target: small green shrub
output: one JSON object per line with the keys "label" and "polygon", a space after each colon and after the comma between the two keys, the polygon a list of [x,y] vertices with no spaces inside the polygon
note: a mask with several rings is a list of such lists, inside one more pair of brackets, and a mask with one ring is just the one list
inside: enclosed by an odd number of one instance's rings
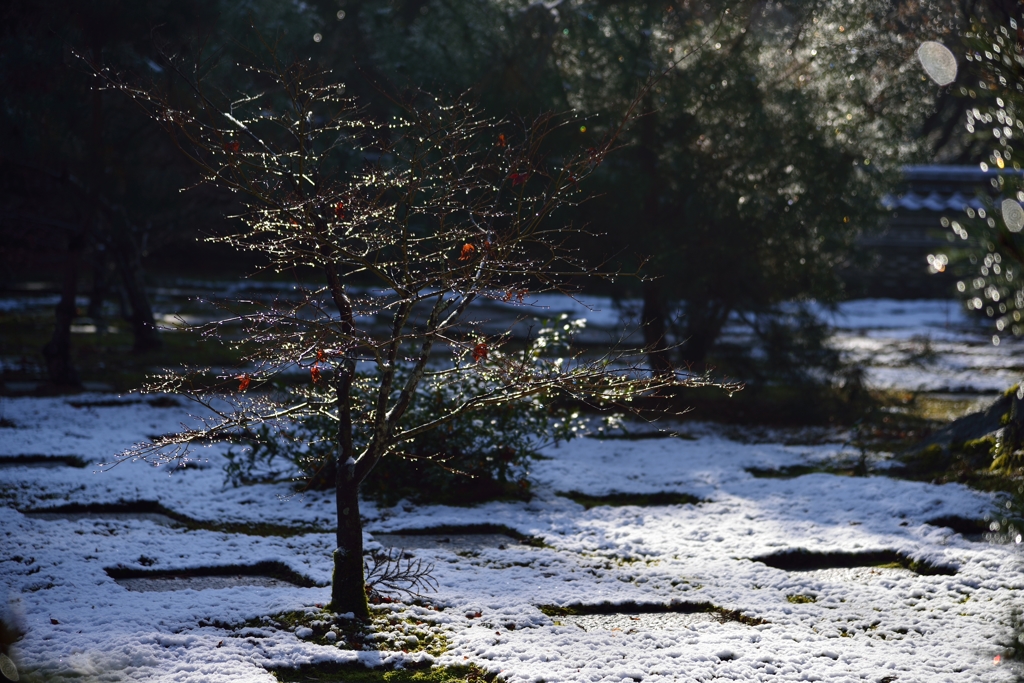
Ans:
{"label": "small green shrub", "polygon": [[[529,465],[544,446],[569,440],[584,429],[584,420],[555,394],[547,393],[466,413],[408,443],[401,452],[391,453],[377,464],[375,475],[364,482],[361,491],[389,506],[404,498],[420,502],[467,504],[495,498],[530,498]],[[234,485],[290,479],[309,489],[325,489],[334,487],[337,421],[331,415],[315,415],[283,425],[263,425],[238,449],[230,449],[225,473]],[[415,400],[399,425],[423,425],[439,418],[456,398],[486,395],[495,389],[494,373],[429,374],[418,387]],[[570,334],[582,325],[564,317],[543,328],[521,353],[529,355],[567,350]],[[371,397],[377,381],[374,375],[358,375],[353,387],[354,423],[374,410]],[[356,431],[354,447],[357,452],[366,446],[366,435]],[[488,357],[475,362],[496,364],[500,351],[491,350]]]}
{"label": "small green shrub", "polygon": [[960,450],[967,456],[973,460],[976,459],[981,460],[991,456],[996,446],[996,439],[991,436],[988,436],[977,439],[971,440],[964,442]]}

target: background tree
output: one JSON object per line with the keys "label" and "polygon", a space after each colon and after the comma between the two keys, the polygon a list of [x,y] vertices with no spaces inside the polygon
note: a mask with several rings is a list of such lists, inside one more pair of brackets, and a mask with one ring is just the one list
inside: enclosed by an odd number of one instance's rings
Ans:
{"label": "background tree", "polygon": [[75,316],[81,271],[92,265],[92,314],[102,318],[102,300],[111,288],[110,269],[115,273],[126,300],[125,315],[133,329],[135,350],[144,351],[161,345],[143,279],[141,256],[146,246],[159,244],[161,236],[187,209],[165,183],[175,183],[181,164],[168,154],[170,147],[140,134],[148,122],[122,102],[111,102],[71,52],[75,47],[94,61],[149,70],[156,65],[152,32],[159,25],[166,34],[183,33],[204,17],[200,3],[154,3],[129,5],[120,2],[72,3],[55,0],[37,3],[12,2],[5,6],[0,53],[3,105],[0,112],[0,200],[4,208],[0,222],[4,253],[11,266],[26,258],[35,258],[38,266],[60,244],[62,285],[53,335],[44,352],[50,380],[58,385],[79,383],[71,360],[70,325]]}
{"label": "background tree", "polygon": [[[942,225],[950,229],[946,237],[952,242],[944,260],[932,260],[933,270],[943,270],[948,262],[961,278],[957,283],[957,289],[967,309],[987,318],[993,328],[992,343],[999,344],[1002,336],[1024,336],[1024,207],[1024,179],[1021,174],[1022,164],[1016,153],[1017,141],[1024,133],[1024,18],[1019,9],[998,5],[974,15],[971,29],[960,44],[952,44],[961,70],[967,74],[957,94],[974,107],[967,109],[963,122],[975,145],[987,148],[987,156],[980,163],[981,170],[991,172],[989,192],[978,193],[986,208],[977,210],[967,207],[965,214],[942,218]],[[1024,457],[1024,391],[1019,386],[1011,389],[1010,407],[993,451],[992,468],[1007,473],[1019,473]]]}
{"label": "background tree", "polygon": [[[209,371],[193,370],[156,378],[145,389],[186,395],[212,414],[203,426],[134,447],[124,457],[186,458],[189,444],[223,436],[253,437],[254,426],[285,427],[291,422],[319,418],[337,422],[335,461],[338,522],[332,598],[332,609],[367,617],[358,488],[382,458],[395,455],[420,437],[468,413],[558,392],[577,400],[628,401],[634,394],[664,387],[709,383],[703,378],[666,376],[653,378],[616,358],[546,358],[535,344],[523,351],[502,349],[510,335],[481,335],[465,322],[468,308],[480,298],[526,305],[530,292],[568,292],[569,283],[589,271],[565,246],[572,229],[561,210],[576,204],[580,184],[603,161],[615,137],[588,152],[558,159],[545,156],[545,139],[560,124],[549,116],[526,123],[484,119],[465,100],[446,102],[420,93],[392,103],[403,114],[382,123],[364,115],[340,93],[343,88],[300,63],[283,67],[271,52],[267,67],[248,71],[261,90],[234,100],[193,80],[191,99],[173,104],[151,92],[110,81],[148,109],[212,184],[240,195],[246,207],[240,231],[222,239],[237,249],[262,252],[272,269],[296,275],[296,295],[239,315],[247,339],[255,343],[248,371],[211,380]],[[477,372],[484,380],[477,390],[455,395],[425,422],[412,407],[422,385],[445,387]],[[298,366],[308,379],[297,387],[275,391],[269,382]],[[315,266],[325,285],[302,280],[301,266]],[[206,330],[216,336],[223,321]]]}
{"label": "background tree", "polygon": [[[812,298],[828,303],[844,295],[838,272],[850,262],[856,237],[881,219],[877,200],[894,180],[896,171],[918,151],[910,138],[931,95],[905,65],[912,51],[895,39],[890,22],[898,12],[887,4],[791,2],[779,4],[747,3],[725,7],[653,3],[605,8],[585,4],[565,17],[558,62],[566,80],[575,86],[568,97],[580,110],[598,112],[593,130],[602,131],[603,108],[628,97],[630,79],[662,70],[697,43],[709,46],[671,69],[648,96],[641,124],[634,128],[629,152],[608,166],[606,192],[616,197],[616,221],[624,250],[638,233],[658,256],[650,270],[661,277],[645,287],[642,316],[651,337],[662,333],[679,345],[679,362],[703,363],[730,314],[777,319],[781,302]],[[669,359],[654,357],[653,367],[670,367]],[[754,321],[753,330],[778,327]]]}
{"label": "background tree", "polygon": [[199,191],[183,195],[178,190],[193,181],[196,174],[167,140],[149,135],[151,124],[129,101],[108,95],[78,56],[113,69],[151,75],[170,92],[181,85],[160,64],[163,54],[173,54],[187,44],[203,42],[209,52],[237,56],[250,46],[229,36],[242,34],[251,20],[282,36],[281,44],[312,44],[314,18],[296,8],[271,2],[229,3],[195,1],[134,3],[117,0],[79,3],[56,0],[14,1],[0,9],[0,196],[0,256],[9,272],[28,273],[36,280],[56,279],[62,284],[53,333],[43,352],[49,380],[56,385],[78,385],[79,376],[72,362],[71,323],[80,313],[75,304],[80,293],[90,296],[87,313],[101,330],[106,329],[103,301],[116,297],[134,336],[134,351],[154,350],[160,346],[143,265],[146,256],[174,242],[193,242],[202,230],[213,233],[229,202]]}
{"label": "background tree", "polygon": [[[524,111],[571,109],[583,115],[582,126],[557,141],[568,148],[601,139],[643,82],[659,79],[642,104],[642,118],[622,141],[626,149],[601,168],[594,180],[600,198],[582,208],[584,218],[614,238],[603,246],[634,267],[642,255],[654,254],[647,271],[655,275],[641,290],[622,284],[610,291],[643,298],[641,316],[653,367],[667,371],[675,363],[703,362],[731,313],[757,319],[754,330],[776,330],[785,318],[778,304],[796,299],[834,301],[846,295],[839,273],[855,259],[856,236],[877,226],[883,215],[875,200],[891,189],[904,162],[926,159],[943,134],[920,137],[925,118],[935,109],[936,93],[910,65],[919,41],[952,34],[963,26],[963,15],[953,4],[937,12],[920,3],[855,3],[794,0],[780,3],[581,2],[546,5],[516,1],[480,3],[451,0],[412,0],[364,8],[359,15],[376,70],[394,79],[478,88],[483,102]],[[681,58],[703,44],[707,47],[689,59]]]}

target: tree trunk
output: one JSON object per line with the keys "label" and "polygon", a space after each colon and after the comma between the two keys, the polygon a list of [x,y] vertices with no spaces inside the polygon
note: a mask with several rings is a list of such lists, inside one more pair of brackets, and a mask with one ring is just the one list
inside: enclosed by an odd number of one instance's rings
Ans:
{"label": "tree trunk", "polygon": [[87,314],[96,324],[98,330],[106,331],[103,308],[105,302],[110,292],[110,265],[105,245],[100,242],[94,246],[92,262],[92,284]]}
{"label": "tree trunk", "polygon": [[[338,517],[337,538],[337,547],[334,553],[334,570],[332,580],[332,588],[331,609],[337,613],[352,613],[356,618],[368,621],[370,617],[365,585],[363,556],[362,532],[358,496],[358,485],[353,478],[336,488]],[[353,467],[339,467],[340,479],[352,474]]]}
{"label": "tree trunk", "polygon": [[[641,211],[648,233],[658,235],[661,222],[660,204],[662,181],[659,173],[658,157],[657,113],[650,90],[643,97],[643,113],[639,120],[640,144],[637,149],[638,159],[647,183]],[[663,292],[658,284],[648,281],[643,284],[643,303],[641,322],[649,365],[652,373],[661,377],[674,375],[674,368],[669,355],[667,341],[668,320]],[[644,50],[648,49],[646,37],[644,37]]]}
{"label": "tree trunk", "polygon": [[659,288],[651,282],[646,282],[643,288],[643,307],[641,317],[641,323],[648,360],[651,371],[656,375],[661,376],[671,375],[675,372],[667,348],[666,337],[667,331],[665,306]]}
{"label": "tree trunk", "polygon": [[80,379],[71,359],[71,325],[76,313],[76,300],[79,262],[83,245],[83,235],[70,235],[68,245],[60,300],[55,309],[55,327],[50,341],[43,347],[42,352],[46,362],[49,380],[55,385],[76,387],[80,386]]}
{"label": "tree trunk", "polygon": [[337,548],[334,553],[331,608],[336,613],[352,613],[356,618],[368,621],[370,616],[365,587],[363,556],[362,529],[358,496],[359,481],[355,474],[355,460],[353,451],[350,394],[355,368],[354,362],[346,361],[337,367],[336,384],[339,423],[338,434],[338,462],[336,468],[336,500],[338,520],[336,535]]}
{"label": "tree trunk", "polygon": [[701,302],[689,301],[686,307],[685,335],[680,348],[680,354],[684,362],[690,365],[704,363],[711,349],[718,338],[730,312],[729,308],[721,305]]}
{"label": "tree trunk", "polygon": [[131,227],[124,215],[115,219],[119,224],[111,226],[114,256],[130,309],[129,321],[132,326],[134,338],[133,351],[142,352],[161,348],[162,341],[156,328],[154,315],[145,288],[139,250],[130,232]]}

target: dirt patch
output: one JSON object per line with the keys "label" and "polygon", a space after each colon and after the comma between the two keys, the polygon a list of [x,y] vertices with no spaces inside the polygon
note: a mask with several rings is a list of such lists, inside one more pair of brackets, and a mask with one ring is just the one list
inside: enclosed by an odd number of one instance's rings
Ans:
{"label": "dirt patch", "polygon": [[471,665],[467,666],[416,668],[407,664],[401,669],[368,668],[360,664],[344,664],[328,662],[323,662],[295,668],[269,670],[280,681],[290,683],[312,681],[316,682],[361,683],[454,683],[458,682],[475,683],[490,683],[496,680],[497,675]]}
{"label": "dirt patch", "polygon": [[616,492],[601,496],[596,496],[576,491],[567,492],[558,492],[558,495],[569,498],[588,509],[599,506],[639,506],[644,507],[678,505],[695,505],[705,501],[688,493],[674,492],[637,493]]}
{"label": "dirt patch", "polygon": [[317,587],[316,583],[280,562],[264,562],[251,565],[231,565],[163,570],[138,569],[121,566],[105,568],[106,574],[130,591],[167,591],[189,589],[223,588],[240,585],[274,587]]}
{"label": "dirt patch", "polygon": [[515,545],[519,543],[515,538],[505,534],[490,534],[486,533],[464,534],[421,534],[411,535],[399,533],[392,534],[374,534],[374,539],[386,547],[406,550],[424,548],[442,548],[454,551],[477,551],[488,548],[494,548],[503,549],[508,546]]}
{"label": "dirt patch", "polygon": [[827,469],[819,466],[805,465],[793,465],[779,468],[755,468],[757,467],[745,468],[747,472],[756,478],[766,478],[789,479],[816,473],[830,473]]}
{"label": "dirt patch", "polygon": [[120,407],[133,405],[146,404],[152,407],[163,408],[181,407],[184,405],[180,401],[172,397],[166,396],[160,396],[146,399],[140,398],[118,399],[104,399],[85,401],[67,401],[68,405],[79,409],[90,408]]}
{"label": "dirt patch", "polygon": [[287,537],[312,533],[326,533],[330,531],[308,527],[291,527],[266,523],[222,523],[196,520],[167,508],[155,501],[131,501],[109,504],[71,504],[57,507],[21,510],[23,514],[48,519],[103,518],[120,520],[137,519],[145,519],[169,526],[181,526],[188,530],[203,530],[259,536],[276,536]]}
{"label": "dirt patch", "polygon": [[696,440],[699,438],[688,433],[669,430],[662,430],[658,431],[637,432],[623,433],[610,433],[600,434],[595,437],[599,440],[617,440],[634,441],[660,439],[677,438],[687,440]]}
{"label": "dirt patch", "polygon": [[990,522],[982,520],[966,518],[954,515],[950,515],[928,520],[925,523],[932,526],[943,527],[951,529],[965,538],[969,540],[974,540],[978,541],[985,540],[985,535],[991,531]]}
{"label": "dirt patch", "polygon": [[374,537],[383,543],[383,539],[404,539],[408,537],[422,537],[418,544],[401,547],[433,547],[439,543],[444,543],[441,539],[447,538],[449,543],[454,543],[456,538],[472,543],[474,537],[478,537],[477,541],[483,545],[490,541],[498,540],[494,547],[504,542],[501,538],[511,542],[537,547],[548,547],[541,539],[527,535],[504,525],[488,524],[475,524],[471,525],[444,525],[432,527],[398,530],[374,533]]}
{"label": "dirt patch", "polygon": [[90,463],[79,456],[68,455],[20,454],[11,456],[0,456],[0,467],[8,466],[13,467],[21,466],[34,467],[67,467],[84,468]]}

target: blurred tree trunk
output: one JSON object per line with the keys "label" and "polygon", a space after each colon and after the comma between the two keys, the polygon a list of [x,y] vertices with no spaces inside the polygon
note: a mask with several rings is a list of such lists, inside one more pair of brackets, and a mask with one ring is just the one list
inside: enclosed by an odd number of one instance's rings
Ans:
{"label": "blurred tree trunk", "polygon": [[108,251],[105,244],[98,242],[93,248],[91,267],[92,271],[90,297],[87,312],[88,317],[95,321],[98,327],[106,326],[103,308],[105,302],[110,295],[112,274]]}
{"label": "blurred tree trunk", "polygon": [[643,288],[643,307],[641,317],[641,325],[643,332],[645,346],[651,371],[657,375],[668,375],[675,371],[668,351],[666,338],[667,330],[667,317],[664,299],[659,286],[652,282],[645,282]]}
{"label": "blurred tree trunk", "polygon": [[681,336],[680,354],[684,363],[691,365],[704,363],[710,351],[718,337],[732,309],[727,305],[718,302],[698,301],[690,301],[686,302],[686,314],[684,327]]}
{"label": "blurred tree trunk", "polygon": [[76,315],[76,302],[79,264],[85,240],[82,231],[69,236],[62,281],[61,296],[55,310],[55,326],[50,340],[42,349],[50,382],[57,386],[68,387],[76,387],[81,385],[79,376],[74,366],[71,355],[71,324]]}
{"label": "blurred tree trunk", "polygon": [[132,234],[131,226],[123,211],[118,211],[110,228],[114,259],[129,306],[129,321],[132,327],[134,339],[133,351],[142,352],[161,348],[162,342],[156,327],[152,307],[146,292],[140,251]]}
{"label": "blurred tree trunk", "polygon": [[[657,149],[658,142],[657,129],[657,114],[650,89],[643,97],[643,112],[639,120],[640,144],[637,150],[640,166],[646,179],[646,185],[641,212],[644,222],[644,233],[650,235],[659,234],[660,220],[659,200],[663,184],[659,173]],[[641,321],[650,370],[656,375],[663,376],[674,374],[674,368],[669,354],[667,341],[668,319],[664,293],[660,285],[655,282],[648,281],[643,284],[643,305]],[[642,43],[644,50],[649,49],[645,39]]]}

